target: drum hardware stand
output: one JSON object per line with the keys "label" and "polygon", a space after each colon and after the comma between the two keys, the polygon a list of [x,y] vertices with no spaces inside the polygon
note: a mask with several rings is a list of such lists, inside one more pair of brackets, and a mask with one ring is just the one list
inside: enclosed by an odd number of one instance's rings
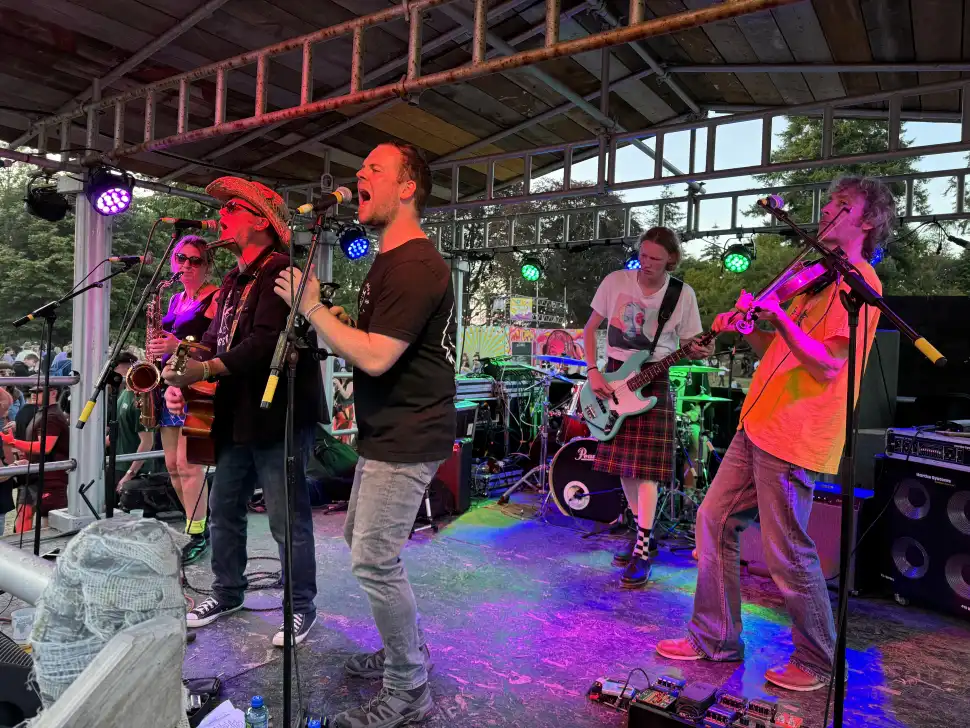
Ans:
{"label": "drum hardware stand", "polygon": [[530,470],[504,493],[498,500],[499,505],[504,505],[508,503],[512,494],[521,487],[529,486],[540,492],[545,492],[546,496],[540,508],[540,514],[544,509],[552,492],[548,485],[548,442],[549,420],[549,393],[552,377],[547,375],[542,378],[543,395],[539,435],[540,439],[540,451],[539,464]]}
{"label": "drum hardware stand", "polygon": [[632,530],[636,528],[636,522],[632,515],[632,512],[626,503],[624,495],[624,505],[622,513],[612,522],[602,527],[591,530],[581,537],[585,539],[606,534],[611,535],[615,535],[624,531]]}
{"label": "drum hardware stand", "polygon": [[[417,526],[417,520],[413,526],[409,535],[410,540],[416,532],[422,531],[430,529],[434,533],[438,533],[438,527],[434,520],[432,513],[430,499],[430,483],[425,488],[422,504],[424,508],[424,516],[427,520],[426,524],[421,526]],[[421,518],[420,507],[417,518]]]}

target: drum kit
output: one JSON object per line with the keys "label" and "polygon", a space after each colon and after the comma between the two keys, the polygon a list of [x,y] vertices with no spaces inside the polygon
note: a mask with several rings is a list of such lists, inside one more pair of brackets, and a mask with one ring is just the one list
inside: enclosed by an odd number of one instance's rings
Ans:
{"label": "drum kit", "polygon": [[[541,399],[540,425],[530,453],[536,465],[498,499],[500,503],[507,503],[511,494],[523,486],[530,486],[546,495],[540,513],[550,498],[563,515],[605,523],[622,521],[626,506],[619,476],[593,470],[599,441],[592,437],[579,409],[579,395],[586,378],[570,379],[555,371],[524,365],[540,376],[544,395]],[[677,416],[676,434],[678,459],[675,469],[676,482],[668,485],[660,506],[661,512],[668,506],[675,521],[674,500],[678,494],[696,505],[709,485],[707,466],[714,448],[710,446],[710,433],[705,426],[705,415],[710,406],[731,400],[710,395],[709,375],[723,372],[717,367],[692,364],[670,368],[670,380]],[[570,384],[570,396],[555,406],[550,405],[549,390],[553,380]],[[537,360],[560,368],[585,367],[585,362],[567,357],[540,355]]]}

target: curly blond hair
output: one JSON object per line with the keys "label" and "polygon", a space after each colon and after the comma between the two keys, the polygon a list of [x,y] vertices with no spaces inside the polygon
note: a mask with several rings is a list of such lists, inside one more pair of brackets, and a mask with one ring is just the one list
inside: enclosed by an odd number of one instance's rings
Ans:
{"label": "curly blond hair", "polygon": [[866,260],[871,260],[882,242],[888,240],[891,231],[896,223],[896,203],[890,188],[878,179],[858,176],[844,176],[835,180],[828,191],[830,195],[847,192],[857,194],[865,200],[863,220],[871,225],[863,245],[862,253]]}

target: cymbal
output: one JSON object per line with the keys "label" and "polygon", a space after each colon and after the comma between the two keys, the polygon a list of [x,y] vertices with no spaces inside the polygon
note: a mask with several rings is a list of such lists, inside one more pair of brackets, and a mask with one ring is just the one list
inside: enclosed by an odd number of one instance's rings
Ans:
{"label": "cymbal", "polygon": [[705,365],[689,365],[687,366],[677,366],[671,367],[669,371],[671,375],[678,375],[682,376],[694,373],[718,373],[722,369]]}
{"label": "cymbal", "polygon": [[570,366],[576,366],[583,367],[587,366],[585,361],[580,360],[567,357],[548,355],[537,355],[534,357],[538,360],[556,364],[560,364]]}
{"label": "cymbal", "polygon": [[731,402],[732,400],[728,398],[716,397],[705,394],[700,394],[698,395],[687,395],[677,398],[681,402],[710,403],[721,402]]}
{"label": "cymbal", "polygon": [[549,376],[560,381],[570,384],[577,384],[576,380],[571,379],[553,371],[546,370],[527,364],[517,364],[517,366],[530,370],[544,376]]}

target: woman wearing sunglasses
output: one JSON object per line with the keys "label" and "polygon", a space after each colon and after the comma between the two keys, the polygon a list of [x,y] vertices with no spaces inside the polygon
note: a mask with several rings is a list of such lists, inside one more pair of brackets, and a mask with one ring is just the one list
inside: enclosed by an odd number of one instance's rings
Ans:
{"label": "woman wearing sunglasses", "polygon": [[[172,273],[181,273],[180,283],[183,289],[172,296],[166,316],[162,320],[162,328],[165,333],[152,340],[147,347],[152,358],[167,358],[174,353],[180,341],[189,336],[194,336],[197,341],[201,340],[217,310],[217,295],[220,288],[208,281],[212,260],[212,251],[207,251],[205,239],[194,235],[187,235],[179,240],[174,249],[171,260]],[[186,459],[186,441],[181,431],[185,415],[174,415],[162,404],[159,409],[161,435],[166,464],[173,485],[186,512],[186,530],[192,539],[183,551],[183,563],[188,564],[198,560],[208,548],[208,530],[206,524],[208,497],[203,466],[191,464]]]}

